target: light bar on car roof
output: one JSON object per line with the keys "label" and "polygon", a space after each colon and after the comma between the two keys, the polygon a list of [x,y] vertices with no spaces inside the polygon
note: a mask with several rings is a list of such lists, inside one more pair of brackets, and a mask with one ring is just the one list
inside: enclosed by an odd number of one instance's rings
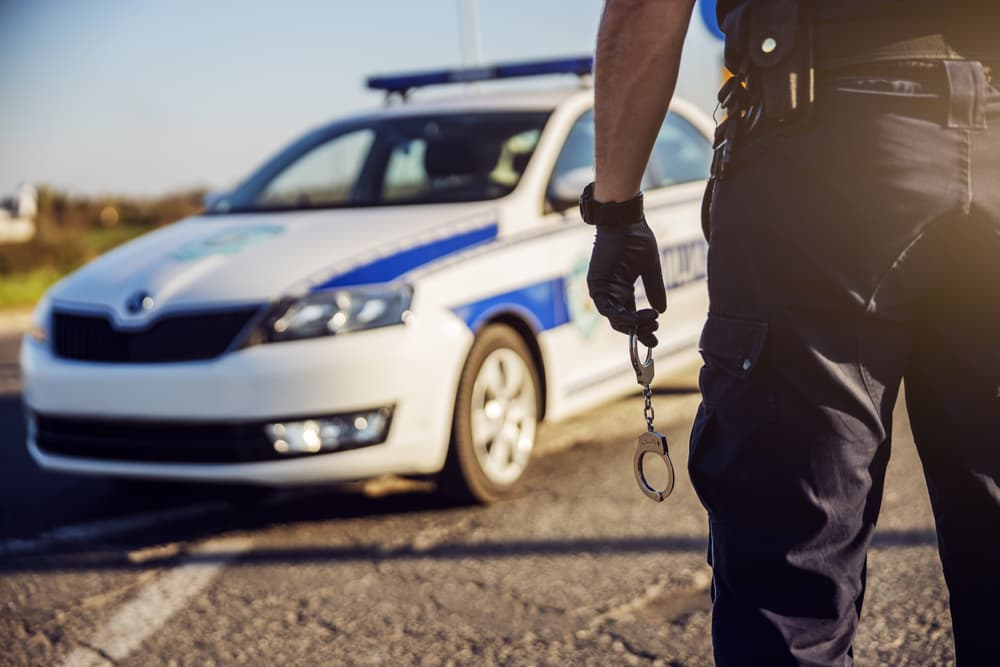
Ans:
{"label": "light bar on car roof", "polygon": [[580,76],[591,74],[593,67],[593,56],[504,64],[471,68],[451,69],[395,75],[369,77],[366,82],[369,89],[404,94],[411,89],[425,86],[458,83],[465,83],[554,74],[574,74]]}

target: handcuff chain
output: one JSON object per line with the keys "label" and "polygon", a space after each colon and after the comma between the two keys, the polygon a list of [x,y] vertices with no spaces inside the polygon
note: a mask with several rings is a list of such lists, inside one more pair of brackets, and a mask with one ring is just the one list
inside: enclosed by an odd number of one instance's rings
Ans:
{"label": "handcuff chain", "polygon": [[644,415],[647,425],[648,432],[652,432],[655,430],[654,425],[654,417],[655,415],[652,403],[652,393],[649,385],[643,385],[643,394],[645,403],[644,408]]}

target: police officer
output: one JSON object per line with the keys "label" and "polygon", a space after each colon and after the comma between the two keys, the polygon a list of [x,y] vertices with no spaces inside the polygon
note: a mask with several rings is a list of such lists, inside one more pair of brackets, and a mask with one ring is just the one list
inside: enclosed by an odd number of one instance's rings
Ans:
{"label": "police officer", "polygon": [[[703,400],[691,435],[690,478],[709,515],[715,657],[719,665],[849,665],[865,587],[866,555],[880,507],[891,436],[892,413],[905,377],[905,399],[931,498],[950,603],[959,665],[999,664],[1000,536],[1000,89],[992,78],[1000,60],[1000,3],[928,0],[718,0],[728,66],[736,75],[719,95],[728,117],[719,128],[703,220],[709,243],[709,315],[699,344],[705,363],[700,378]],[[655,240],[642,218],[639,180],[673,90],[693,0],[608,0],[599,30],[596,65],[597,176],[583,195],[588,221],[598,224],[588,283],[597,307],[619,331],[636,330],[647,344],[655,344],[656,312],[665,308]],[[653,308],[636,311],[632,289],[641,276]]]}

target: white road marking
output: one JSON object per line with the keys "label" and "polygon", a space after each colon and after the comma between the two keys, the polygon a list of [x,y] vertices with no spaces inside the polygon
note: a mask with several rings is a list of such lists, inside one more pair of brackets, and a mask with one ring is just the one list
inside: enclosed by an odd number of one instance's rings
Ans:
{"label": "white road marking", "polygon": [[118,518],[65,526],[50,531],[30,539],[15,539],[0,541],[0,556],[20,556],[34,554],[55,546],[94,541],[102,538],[152,527],[163,523],[189,519],[232,510],[232,504],[225,502],[213,502],[150,512]]}
{"label": "white road marking", "polygon": [[102,667],[124,659],[141,646],[144,640],[161,628],[175,612],[183,608],[188,601],[210,584],[226,564],[252,548],[252,539],[245,537],[214,539],[200,544],[174,568],[147,585],[132,599],[121,606],[90,640],[75,648],[62,663],[64,667]]}

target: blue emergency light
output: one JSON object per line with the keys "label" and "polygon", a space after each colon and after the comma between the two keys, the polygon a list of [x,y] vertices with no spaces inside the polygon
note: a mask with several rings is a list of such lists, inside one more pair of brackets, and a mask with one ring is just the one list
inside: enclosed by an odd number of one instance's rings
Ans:
{"label": "blue emergency light", "polygon": [[397,93],[405,97],[408,91],[424,86],[459,83],[466,83],[555,74],[573,74],[579,76],[590,74],[593,69],[593,56],[562,59],[502,64],[480,67],[438,70],[405,74],[368,77],[366,84],[368,89],[385,91],[389,94]]}

